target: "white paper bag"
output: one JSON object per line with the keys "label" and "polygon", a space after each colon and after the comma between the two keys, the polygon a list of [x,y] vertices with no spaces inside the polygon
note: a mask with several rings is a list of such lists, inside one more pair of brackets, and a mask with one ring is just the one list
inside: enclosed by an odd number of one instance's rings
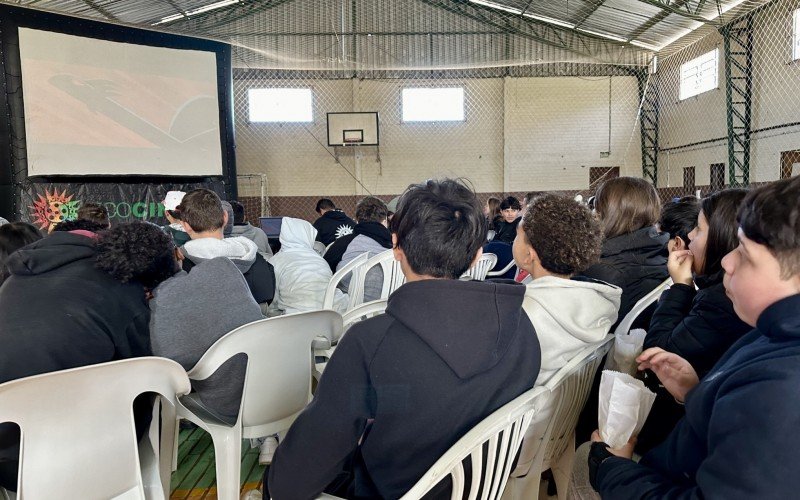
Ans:
{"label": "white paper bag", "polygon": [[612,355],[607,357],[605,369],[635,375],[637,371],[637,366],[636,359],[641,353],[646,335],[646,331],[641,329],[635,329],[630,331],[627,335],[616,335],[613,348]]}
{"label": "white paper bag", "polygon": [[638,435],[653,405],[656,395],[645,387],[642,381],[635,379],[628,374],[604,370],[601,377],[599,397],[598,428],[602,439],[612,448],[620,448],[626,444],[632,436]]}

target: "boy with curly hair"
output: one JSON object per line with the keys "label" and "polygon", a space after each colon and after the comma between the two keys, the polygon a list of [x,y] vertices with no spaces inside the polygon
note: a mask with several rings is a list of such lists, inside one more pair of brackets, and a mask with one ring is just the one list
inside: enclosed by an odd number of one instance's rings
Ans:
{"label": "boy with curly hair", "polygon": [[530,318],[538,334],[542,352],[542,361],[538,384],[544,383],[586,345],[602,341],[616,320],[622,291],[618,288],[595,280],[575,276],[599,260],[601,248],[602,234],[599,224],[587,208],[574,200],[553,194],[544,194],[534,198],[525,209],[513,245],[513,253],[517,266],[529,273],[534,280],[527,285],[523,308]]}

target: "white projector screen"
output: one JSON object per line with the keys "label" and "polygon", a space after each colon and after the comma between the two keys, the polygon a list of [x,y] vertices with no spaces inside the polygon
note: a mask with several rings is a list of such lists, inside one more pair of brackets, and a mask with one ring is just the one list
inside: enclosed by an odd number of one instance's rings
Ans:
{"label": "white projector screen", "polygon": [[19,35],[24,101],[28,170],[28,175],[148,175],[193,176],[219,175],[223,173],[217,86],[216,56],[214,52],[165,48],[114,42],[25,28],[19,28]]}

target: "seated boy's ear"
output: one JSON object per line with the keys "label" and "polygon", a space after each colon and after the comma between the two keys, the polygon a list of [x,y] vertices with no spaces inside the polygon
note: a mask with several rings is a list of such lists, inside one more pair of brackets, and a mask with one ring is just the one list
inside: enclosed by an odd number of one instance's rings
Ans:
{"label": "seated boy's ear", "polygon": [[669,240],[668,245],[668,249],[670,252],[675,251],[686,250],[688,247],[681,237],[677,236]]}

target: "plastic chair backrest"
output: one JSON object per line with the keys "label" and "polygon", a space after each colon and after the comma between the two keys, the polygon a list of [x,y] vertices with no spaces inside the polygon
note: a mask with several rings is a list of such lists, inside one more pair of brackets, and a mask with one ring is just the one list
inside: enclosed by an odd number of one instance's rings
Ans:
{"label": "plastic chair backrest", "polygon": [[[496,271],[489,271],[486,276],[490,277],[501,276],[508,272],[512,267],[516,267],[516,262],[512,259],[503,269]],[[516,273],[515,271],[515,275],[516,277]]]}
{"label": "plastic chair backrest", "polygon": [[[373,301],[367,302],[360,305],[342,315],[343,321],[343,331],[346,332],[349,327],[362,320],[368,318],[384,313],[389,299],[380,299]],[[340,339],[334,339],[337,341]]]}
{"label": "plastic chair backrest", "polygon": [[[542,403],[548,397],[549,389],[540,386],[527,391],[499,409],[482,421],[455,443],[401,499],[406,500],[415,500],[421,498],[444,478],[449,475],[452,479],[453,491],[451,497],[461,499],[467,491],[469,499],[475,499],[478,491],[482,491],[481,499],[493,500],[499,498],[503,493],[511,466],[520,447],[524,433]],[[470,483],[466,485],[463,462],[469,456],[472,470]]]}
{"label": "plastic chair backrest", "polygon": [[406,280],[400,266],[400,262],[395,260],[393,250],[389,249],[372,257],[366,261],[363,267],[363,274],[359,277],[361,297],[357,304],[363,303],[363,287],[367,272],[375,266],[380,265],[383,271],[383,284],[380,299],[387,299],[389,295],[402,285]]}
{"label": "plastic chair backrest", "polygon": [[659,299],[660,295],[673,284],[672,279],[668,278],[653,290],[639,300],[619,324],[613,333],[617,335],[623,335],[628,334],[634,322],[642,312]]}
{"label": "plastic chair backrest", "polygon": [[473,266],[464,273],[461,277],[461,279],[469,279],[483,281],[486,277],[487,273],[497,264],[497,256],[492,253],[484,253]]}
{"label": "plastic chair backrest", "polygon": [[242,425],[242,433],[245,438],[266,436],[276,432],[270,429],[277,426],[279,430],[285,430],[291,422],[310,400],[313,361],[312,344],[315,337],[323,336],[330,340],[341,337],[342,317],[334,311],[326,310],[291,314],[252,322],[228,333],[211,346],[188,374],[191,380],[205,380],[231,357],[244,352],[247,356],[247,368],[237,425]]}
{"label": "plastic chair backrest", "polygon": [[313,247],[314,251],[318,253],[321,257],[322,256],[326,253],[327,248],[325,244],[319,241],[315,241],[313,245]]}
{"label": "plastic chair backrest", "polygon": [[557,402],[552,418],[553,426],[550,434],[550,438],[543,455],[543,470],[546,470],[554,457],[558,457],[564,452],[566,447],[572,445],[573,441],[571,437],[575,430],[579,416],[588,398],[595,375],[601,362],[613,344],[614,335],[608,335],[602,343],[586,347],[547,381],[544,386],[548,388]]}
{"label": "plastic chair backrest", "polygon": [[[348,292],[349,300],[347,310],[351,309],[360,303],[358,299],[359,296],[358,283],[364,283],[360,278],[363,272],[362,268],[369,258],[367,253],[363,253],[348,262],[333,274],[326,289],[323,301],[323,309],[333,309],[333,305],[335,300],[337,287],[343,278],[352,272],[350,283],[350,289]],[[363,296],[363,289],[359,295]]]}
{"label": "plastic chair backrest", "polygon": [[185,371],[178,363],[164,358],[144,357],[93,365],[33,376],[0,384],[0,422],[16,422],[21,428],[20,482],[17,496],[19,500],[41,498],[110,498],[114,497],[145,498],[132,407],[134,398],[145,392],[156,392],[174,404],[176,396],[189,393],[190,384]]}

